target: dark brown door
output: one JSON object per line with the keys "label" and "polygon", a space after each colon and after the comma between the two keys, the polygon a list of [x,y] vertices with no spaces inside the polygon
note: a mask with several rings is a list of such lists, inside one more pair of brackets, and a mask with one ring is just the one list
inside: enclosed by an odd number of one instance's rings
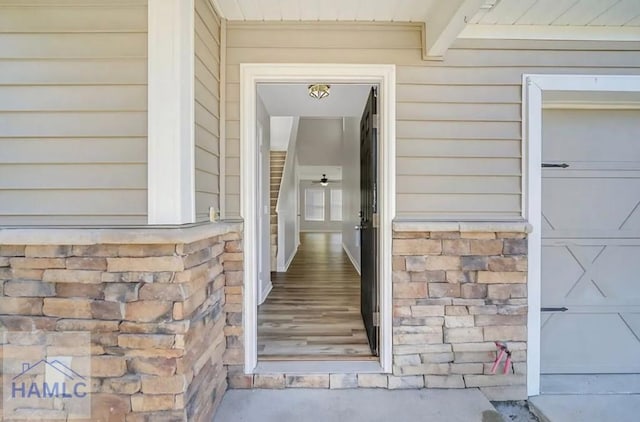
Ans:
{"label": "dark brown door", "polygon": [[361,311],[370,346],[374,355],[378,354],[378,329],[377,266],[377,132],[376,128],[377,100],[377,88],[372,88],[361,119],[360,128],[360,171],[361,199],[361,221],[360,225],[361,243]]}

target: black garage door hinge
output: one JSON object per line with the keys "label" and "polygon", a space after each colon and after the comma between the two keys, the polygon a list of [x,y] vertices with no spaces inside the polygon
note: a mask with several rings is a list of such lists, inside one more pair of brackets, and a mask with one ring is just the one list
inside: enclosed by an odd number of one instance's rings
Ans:
{"label": "black garage door hinge", "polygon": [[568,168],[569,166],[569,164],[565,163],[558,164],[548,163],[542,163],[542,168]]}
{"label": "black garage door hinge", "polygon": [[542,307],[541,310],[543,312],[564,312],[568,310],[568,308],[564,307]]}

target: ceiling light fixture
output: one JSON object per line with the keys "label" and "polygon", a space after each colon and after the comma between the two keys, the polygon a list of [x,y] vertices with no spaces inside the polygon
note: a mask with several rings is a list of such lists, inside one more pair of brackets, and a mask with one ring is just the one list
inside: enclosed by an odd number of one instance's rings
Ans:
{"label": "ceiling light fixture", "polygon": [[335,182],[330,182],[326,176],[326,174],[323,174],[319,181],[312,181],[312,184],[319,184],[324,187],[328,186],[329,183],[333,183]]}
{"label": "ceiling light fixture", "polygon": [[324,84],[313,84],[308,86],[309,97],[310,96],[311,97],[319,100],[328,97],[330,93],[330,85]]}

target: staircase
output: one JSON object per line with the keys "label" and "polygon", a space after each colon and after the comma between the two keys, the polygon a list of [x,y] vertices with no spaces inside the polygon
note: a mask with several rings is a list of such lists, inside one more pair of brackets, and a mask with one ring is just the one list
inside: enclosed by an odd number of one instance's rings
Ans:
{"label": "staircase", "polygon": [[276,211],[276,207],[281,184],[281,183],[286,156],[286,151],[270,151],[270,226],[271,258],[271,271],[277,271],[277,249],[278,241],[277,237],[278,229],[278,221]]}

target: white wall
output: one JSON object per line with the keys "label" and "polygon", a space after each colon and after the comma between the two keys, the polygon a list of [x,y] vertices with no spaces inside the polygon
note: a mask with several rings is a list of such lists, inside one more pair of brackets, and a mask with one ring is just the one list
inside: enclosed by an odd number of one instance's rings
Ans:
{"label": "white wall", "polygon": [[[299,184],[299,205],[301,217],[300,222],[300,232],[342,232],[342,221],[330,221],[330,193],[331,189],[341,189],[342,187],[341,183],[332,183],[325,187],[324,187],[319,184],[313,184],[313,182],[309,180],[301,180]],[[305,220],[305,190],[308,188],[324,190],[325,194],[325,210],[324,221],[309,221]]]}
{"label": "white wall", "polygon": [[271,289],[270,226],[270,122],[270,118],[260,98],[258,98],[257,105],[257,129],[259,158],[258,160],[259,166],[258,173],[260,181],[258,184],[258,196],[255,200],[258,211],[260,240],[259,251],[258,287],[259,299],[259,303],[263,302]]}
{"label": "white wall", "polygon": [[360,232],[355,230],[355,226],[360,224],[359,214],[360,210],[360,127],[359,129],[360,118],[344,118],[343,145],[343,180],[342,184],[343,190],[343,207],[342,240],[344,249],[350,257],[359,273],[361,263]]}
{"label": "white wall", "polygon": [[296,253],[298,245],[297,226],[297,213],[298,208],[297,199],[298,195],[297,186],[297,163],[295,151],[297,142],[298,124],[299,118],[293,118],[290,129],[287,154],[283,174],[279,196],[277,213],[278,215],[278,244],[277,271],[285,271]]}
{"label": "white wall", "polygon": [[[298,137],[298,144],[297,153],[300,165],[327,166],[339,166],[341,162],[342,126],[342,118],[308,118],[300,118]],[[321,174],[316,176],[320,178]]]}
{"label": "white wall", "polygon": [[[275,116],[271,115],[271,140],[270,147],[272,151],[287,151],[288,149],[292,131],[292,126],[294,122],[294,117],[290,116]],[[264,101],[266,97],[260,96],[260,98]]]}

